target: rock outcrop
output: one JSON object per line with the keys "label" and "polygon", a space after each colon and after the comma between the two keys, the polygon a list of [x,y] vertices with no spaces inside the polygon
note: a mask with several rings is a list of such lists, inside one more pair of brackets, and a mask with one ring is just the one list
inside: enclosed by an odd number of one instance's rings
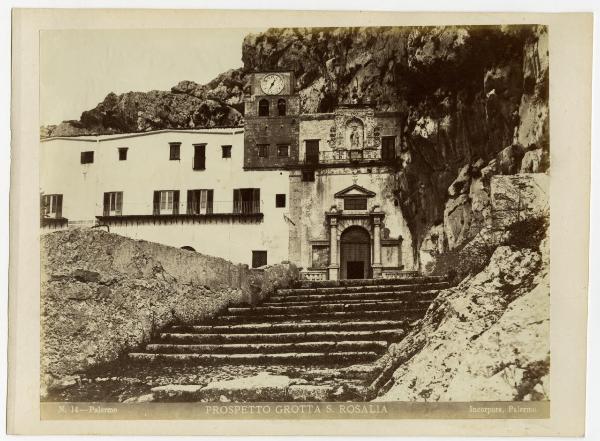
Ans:
{"label": "rock outcrop", "polygon": [[238,126],[243,125],[243,89],[246,77],[241,69],[232,69],[221,74],[206,85],[201,85],[191,81],[182,81],[167,91],[130,92],[119,95],[110,92],[94,109],[83,112],[79,121],[65,121],[55,126],[42,127],[42,137],[143,132],[162,129],[182,129]]}
{"label": "rock outcrop", "polygon": [[42,348],[41,367],[42,385],[51,387],[71,381],[68,376],[116,359],[125,351],[137,347],[150,339],[157,330],[171,323],[190,323],[212,315],[232,304],[249,303],[279,287],[289,286],[298,276],[298,270],[291,265],[274,265],[263,270],[251,270],[245,265],[236,265],[223,259],[153,243],[135,240],[97,230],[83,229],[71,229],[43,235],[41,239],[42,255],[41,306]]}
{"label": "rock outcrop", "polygon": [[[550,358],[549,335],[549,305],[548,248],[545,240],[539,250],[521,249],[508,246],[498,246],[485,270],[466,279],[454,288],[443,291],[432,305],[420,325],[406,339],[390,348],[387,373],[394,372],[376,400],[387,401],[457,401],[536,400],[549,399],[548,380]],[[378,381],[388,380],[384,374]]]}

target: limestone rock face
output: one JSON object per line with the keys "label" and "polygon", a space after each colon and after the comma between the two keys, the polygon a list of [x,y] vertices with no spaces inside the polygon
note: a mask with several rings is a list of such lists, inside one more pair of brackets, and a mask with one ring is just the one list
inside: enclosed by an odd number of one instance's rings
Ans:
{"label": "limestone rock face", "polygon": [[502,245],[493,254],[489,264],[482,272],[461,282],[457,287],[443,291],[429,309],[421,325],[404,340],[390,348],[391,357],[402,364],[394,372],[391,383],[376,400],[385,401],[459,401],[480,400],[547,399],[549,395],[547,377],[549,368],[549,280],[543,264],[544,254],[530,249],[516,249]]}

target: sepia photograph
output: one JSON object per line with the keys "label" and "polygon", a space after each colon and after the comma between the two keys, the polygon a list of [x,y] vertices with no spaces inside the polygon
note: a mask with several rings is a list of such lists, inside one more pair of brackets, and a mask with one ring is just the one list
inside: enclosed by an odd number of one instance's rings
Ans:
{"label": "sepia photograph", "polygon": [[[550,399],[548,239],[549,111],[547,29],[542,25],[341,28],[271,28],[260,31],[151,31],[49,31],[41,33],[41,113],[47,117],[81,107],[92,89],[107,94],[97,104],[65,121],[40,127],[42,400],[87,402],[240,401],[546,401]],[[156,58],[156,42],[196,41],[182,65],[201,64],[209,47],[233,52],[218,55],[217,62],[234,61],[208,82],[196,83],[197,65],[167,90],[143,90],[143,84],[166,74],[155,63],[169,68],[179,60]],[[147,76],[134,91],[115,93],[121,71]],[[93,57],[97,61],[75,71],[80,80],[71,79],[64,57],[83,63]]]}
{"label": "sepia photograph", "polygon": [[[211,25],[150,27],[56,26],[40,27],[34,40],[39,64],[38,127],[35,165],[30,171],[39,201],[32,205],[37,230],[29,232],[39,264],[39,280],[31,276],[33,313],[27,319],[39,324],[39,345],[28,356],[38,367],[35,390],[40,421],[101,420],[495,420],[544,421],[555,417],[555,333],[555,307],[563,301],[567,279],[553,277],[556,249],[567,245],[553,236],[567,213],[556,195],[568,163],[554,159],[570,148],[588,152],[584,130],[567,147],[555,134],[568,117],[550,105],[555,95],[553,69],[565,52],[552,50],[552,27],[544,20],[497,19],[494,24],[452,19],[429,25],[417,20],[390,25],[326,25],[308,18],[291,27],[284,21],[246,20],[248,27],[216,20]],[[589,195],[583,193],[579,208],[585,209]]]}

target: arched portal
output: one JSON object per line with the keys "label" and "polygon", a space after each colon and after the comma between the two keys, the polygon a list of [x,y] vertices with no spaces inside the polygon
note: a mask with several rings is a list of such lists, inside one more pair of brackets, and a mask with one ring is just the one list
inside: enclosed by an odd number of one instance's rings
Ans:
{"label": "arched portal", "polygon": [[187,246],[182,246],[181,249],[189,251],[195,251],[195,249],[193,247],[189,246],[185,245]]}
{"label": "arched portal", "polygon": [[362,279],[371,277],[371,245],[370,236],[367,230],[358,226],[351,226],[342,232],[340,239],[340,270],[342,279]]}

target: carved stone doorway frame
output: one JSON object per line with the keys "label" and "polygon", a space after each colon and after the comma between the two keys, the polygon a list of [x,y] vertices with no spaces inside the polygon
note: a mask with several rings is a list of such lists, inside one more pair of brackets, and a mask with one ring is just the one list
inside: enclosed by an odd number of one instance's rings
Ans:
{"label": "carved stone doorway frame", "polygon": [[329,225],[329,255],[328,280],[339,280],[340,270],[340,238],[343,231],[352,226],[360,226],[370,233],[372,252],[371,265],[373,278],[382,278],[381,250],[381,223],[386,214],[380,211],[378,205],[368,212],[356,213],[339,211],[337,206],[332,206],[329,212],[326,213],[327,224]]}

